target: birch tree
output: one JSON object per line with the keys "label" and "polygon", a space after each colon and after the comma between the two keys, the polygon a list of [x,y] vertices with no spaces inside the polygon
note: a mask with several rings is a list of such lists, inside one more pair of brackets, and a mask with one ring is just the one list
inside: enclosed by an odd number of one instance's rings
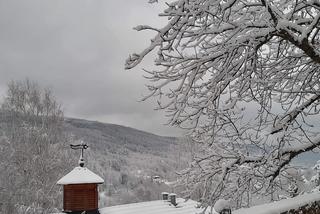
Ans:
{"label": "birch tree", "polygon": [[201,189],[203,205],[211,205],[220,198],[232,198],[237,206],[249,205],[253,194],[271,195],[277,190],[282,189],[286,180],[286,169],[290,167],[291,161],[301,153],[314,150],[320,145],[319,130],[316,126],[319,115],[320,42],[319,38],[320,0],[177,0],[167,4],[167,9],[159,15],[168,19],[167,24],[160,29],[142,24],[134,28],[139,31],[150,30],[155,32],[155,37],[151,39],[150,45],[140,52],[130,55],[125,64],[125,69],[130,69],[138,65],[149,54],[154,56],[154,70],[146,70],[146,77],[151,81],[147,87],[150,92],[143,98],[157,97],[157,109],[166,111],[171,125],[188,130],[194,141],[202,144],[204,149],[183,173],[185,184],[188,189],[186,196],[190,197]]}
{"label": "birch tree", "polygon": [[0,213],[47,213],[61,206],[59,198],[61,198],[60,192],[56,186],[56,182],[59,177],[63,175],[69,164],[74,159],[66,154],[65,144],[70,140],[67,134],[63,132],[63,113],[60,106],[49,89],[44,89],[32,81],[27,80],[23,81],[13,81],[8,84],[8,90],[1,107],[1,117],[0,162]]}

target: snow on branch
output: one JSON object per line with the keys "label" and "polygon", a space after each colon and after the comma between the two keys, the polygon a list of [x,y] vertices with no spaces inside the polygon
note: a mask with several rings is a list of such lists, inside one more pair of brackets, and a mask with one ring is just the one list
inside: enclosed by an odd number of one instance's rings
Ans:
{"label": "snow on branch", "polygon": [[274,134],[281,131],[293,122],[300,113],[307,108],[316,101],[317,101],[320,99],[320,95],[315,95],[310,98],[310,99],[294,109],[287,113],[283,116],[279,118],[276,119],[272,128],[271,133],[272,134]]}
{"label": "snow on branch", "polygon": [[147,88],[150,92],[145,98],[153,97],[157,98],[158,109],[165,110],[170,124],[186,129],[195,142],[200,142],[204,147],[203,152],[184,173],[189,197],[200,192],[204,205],[212,205],[219,197],[232,198],[238,195],[237,207],[249,203],[250,193],[272,194],[286,178],[282,174],[292,159],[303,152],[311,150],[319,146],[318,140],[312,140],[320,131],[313,128],[314,118],[319,115],[320,65],[320,4],[318,0],[277,1],[255,0],[200,0],[196,1],[178,0],[168,3],[167,9],[159,15],[168,17],[168,22],[163,28],[157,29],[143,25],[137,26],[137,30],[154,30],[157,34],[151,41],[150,45],[137,54],[132,54],[126,61],[126,69],[130,69],[141,63],[144,57],[155,49],[157,55],[154,60],[155,66],[154,71],[146,71],[146,77],[151,81]]}
{"label": "snow on branch", "polygon": [[139,25],[133,28],[134,29],[138,31],[147,30],[152,30],[160,33],[160,30],[157,29],[147,25]]}

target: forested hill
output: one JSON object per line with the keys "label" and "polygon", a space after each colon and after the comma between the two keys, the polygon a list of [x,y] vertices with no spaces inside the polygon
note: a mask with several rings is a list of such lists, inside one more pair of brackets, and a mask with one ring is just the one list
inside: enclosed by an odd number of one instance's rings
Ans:
{"label": "forested hill", "polygon": [[[30,180],[39,180],[37,187],[46,192],[53,187],[51,198],[45,201],[52,207],[61,207],[61,190],[55,182],[60,178],[78,165],[80,151],[73,151],[69,145],[79,143],[79,139],[89,146],[84,155],[86,166],[104,179],[105,183],[100,186],[100,205],[103,206],[159,199],[160,192],[172,190],[167,184],[177,179],[176,172],[186,167],[193,151],[184,146],[181,139],[173,137],[164,137],[123,126],[80,119],[65,118],[60,132],[52,127],[51,129],[43,128],[42,118],[17,114],[13,115],[7,112],[0,112],[0,131],[2,141],[0,145],[0,169],[9,171],[3,174],[13,174],[15,179],[7,180],[0,178],[0,187],[4,187],[8,194],[3,196],[3,198],[14,194],[16,186],[20,184],[19,191],[28,195],[31,201],[41,201],[35,192]],[[28,201],[15,199],[12,204],[7,205],[9,210],[17,204],[27,204],[26,209],[30,207]],[[154,182],[152,177],[159,175],[160,179]],[[23,172],[28,172],[29,176],[19,175]],[[54,136],[55,131],[60,137]],[[0,193],[0,203],[2,197]],[[0,214],[2,209],[0,205]]]}
{"label": "forested hill", "polygon": [[[65,131],[72,134],[73,138],[82,140],[89,145],[89,149],[85,153],[85,157],[88,167],[103,177],[105,182],[101,189],[104,193],[100,196],[102,205],[110,205],[158,199],[159,195],[162,191],[168,191],[172,188],[166,185],[167,181],[174,181],[178,178],[176,172],[187,166],[188,159],[190,158],[189,152],[180,139],[173,137],[168,137],[160,136],[135,129],[118,125],[78,119],[66,118],[64,123]],[[153,183],[151,178],[156,175],[161,177],[160,182]],[[74,153],[77,159],[79,154],[76,150]],[[68,144],[65,148],[68,149]]]}
{"label": "forested hill", "polygon": [[137,151],[146,152],[163,152],[167,151],[169,147],[176,144],[176,137],[165,137],[156,135],[146,132],[142,131],[132,128],[114,124],[104,123],[94,121],[82,120],[84,119],[65,118],[65,124],[66,130],[71,132],[75,136],[78,138],[81,138],[95,149],[106,149],[111,150],[115,148],[123,148],[128,149],[135,152]]}

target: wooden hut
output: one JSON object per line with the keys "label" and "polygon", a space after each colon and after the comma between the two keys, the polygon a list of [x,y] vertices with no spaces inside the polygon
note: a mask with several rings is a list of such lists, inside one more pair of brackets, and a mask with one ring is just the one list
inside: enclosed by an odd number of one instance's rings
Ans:
{"label": "wooden hut", "polygon": [[63,185],[63,211],[66,213],[80,213],[84,211],[89,212],[93,212],[98,210],[98,184],[104,183],[104,180],[99,176],[94,173],[85,167],[81,166],[76,167],[70,172],[59,180],[56,184]]}

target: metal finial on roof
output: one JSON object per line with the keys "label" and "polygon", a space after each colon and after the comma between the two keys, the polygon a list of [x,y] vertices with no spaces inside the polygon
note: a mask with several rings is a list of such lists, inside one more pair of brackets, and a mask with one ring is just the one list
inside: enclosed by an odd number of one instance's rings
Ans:
{"label": "metal finial on roof", "polygon": [[76,145],[70,144],[70,146],[71,148],[77,150],[77,149],[81,149],[81,152],[79,162],[80,167],[84,167],[84,162],[83,153],[84,149],[87,149],[88,147],[88,145],[83,143],[79,144],[74,144]]}

